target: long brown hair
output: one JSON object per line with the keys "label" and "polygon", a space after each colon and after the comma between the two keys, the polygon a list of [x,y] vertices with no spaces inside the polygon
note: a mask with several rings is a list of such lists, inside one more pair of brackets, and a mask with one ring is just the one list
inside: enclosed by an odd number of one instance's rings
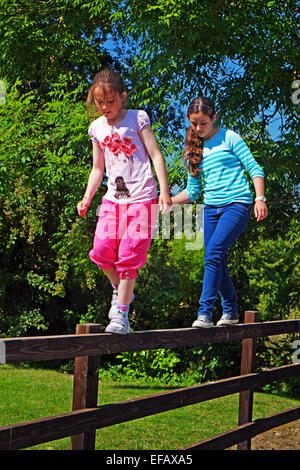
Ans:
{"label": "long brown hair", "polygon": [[[199,171],[202,171],[198,167],[202,160],[203,148],[203,138],[199,137],[197,133],[190,126],[186,132],[185,149],[183,154],[183,158],[184,162],[192,176],[195,177]],[[203,96],[201,96],[192,100],[192,101],[189,105],[187,112],[187,118],[193,113],[203,112],[202,113],[208,116],[212,119],[216,113],[214,103],[211,99]]]}
{"label": "long brown hair", "polygon": [[87,98],[87,113],[90,118],[90,109],[94,102],[94,89],[101,86],[105,93],[105,87],[109,88],[115,92],[122,94],[125,90],[123,79],[119,73],[112,70],[113,69],[105,68],[98,72],[95,76],[90,87]]}

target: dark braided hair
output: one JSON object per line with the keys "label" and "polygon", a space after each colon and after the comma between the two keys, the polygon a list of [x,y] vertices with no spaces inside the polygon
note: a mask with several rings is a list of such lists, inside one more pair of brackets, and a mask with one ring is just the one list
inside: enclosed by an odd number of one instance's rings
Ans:
{"label": "dark braided hair", "polygon": [[[199,137],[195,130],[189,127],[186,132],[185,149],[183,155],[184,162],[192,176],[195,177],[199,171],[202,171],[198,167],[202,160],[203,146],[203,138]],[[188,118],[192,114],[201,112],[206,115],[207,115],[212,119],[216,113],[214,103],[211,99],[206,97],[201,96],[192,100],[188,108],[187,113]]]}

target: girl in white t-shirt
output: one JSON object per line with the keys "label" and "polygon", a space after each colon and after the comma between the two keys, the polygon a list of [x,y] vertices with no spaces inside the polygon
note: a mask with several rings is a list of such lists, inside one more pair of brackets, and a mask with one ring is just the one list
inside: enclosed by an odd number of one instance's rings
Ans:
{"label": "girl in white t-shirt", "polygon": [[[164,213],[171,204],[165,164],[151,127],[149,118],[146,112],[141,110],[128,110],[124,107],[127,96],[121,75],[109,69],[104,69],[95,76],[88,94],[87,102],[88,112],[93,102],[101,116],[90,125],[88,132],[93,144],[93,163],[84,197],[77,205],[79,215],[84,217],[92,199],[102,181],[105,169],[108,179],[106,195],[103,197],[94,238],[93,248],[89,254],[90,258],[101,268],[111,282],[113,289],[112,303],[109,315],[110,322],[106,329],[107,332],[124,334],[130,332],[128,317],[129,307],[133,297],[134,284],[140,268],[145,264],[153,230],[158,213],[158,206]],[[160,187],[159,199],[149,156],[153,162]]]}

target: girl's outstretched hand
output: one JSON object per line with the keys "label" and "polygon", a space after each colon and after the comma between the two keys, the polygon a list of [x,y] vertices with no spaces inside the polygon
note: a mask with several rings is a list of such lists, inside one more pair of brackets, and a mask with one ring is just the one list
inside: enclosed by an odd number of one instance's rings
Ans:
{"label": "girl's outstretched hand", "polygon": [[89,203],[88,199],[85,198],[77,204],[77,208],[78,212],[79,215],[84,218],[86,217],[86,213],[90,204],[90,201]]}
{"label": "girl's outstretched hand", "polygon": [[159,198],[159,203],[160,211],[164,214],[168,213],[171,209],[172,205],[172,201],[168,191],[164,192],[161,192]]}
{"label": "girl's outstretched hand", "polygon": [[265,219],[268,215],[268,209],[266,203],[262,201],[256,201],[254,207],[254,214],[258,222]]}

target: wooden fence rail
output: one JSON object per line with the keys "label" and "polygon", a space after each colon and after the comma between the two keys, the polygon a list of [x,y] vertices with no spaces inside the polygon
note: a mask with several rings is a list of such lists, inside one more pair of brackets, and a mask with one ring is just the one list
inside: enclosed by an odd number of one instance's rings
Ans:
{"label": "wooden fence rail", "polygon": [[240,324],[226,327],[213,327],[205,329],[188,328],[184,329],[158,330],[153,330],[135,332],[128,335],[113,335],[109,333],[91,334],[48,336],[17,338],[0,338],[0,364],[5,364],[21,362],[47,361],[57,359],[63,359],[81,356],[98,356],[121,353],[127,351],[136,351],[161,348],[173,348],[210,343],[219,343],[242,340],[248,338],[255,338],[297,332],[300,328],[300,319],[290,320],[259,323]]}
{"label": "wooden fence rail", "polygon": [[[300,363],[291,364],[261,371],[255,373],[255,338],[288,333],[300,332],[300,320],[293,320],[262,323],[256,323],[258,312],[245,312],[245,324],[228,327],[214,327],[206,329],[181,329],[138,332],[127,335],[114,335],[100,332],[100,325],[91,324],[77,325],[77,335],[0,339],[0,364],[70,358],[76,357],[75,364],[72,412],[11,425],[0,428],[0,450],[9,450],[20,449],[69,436],[71,436],[71,450],[95,449],[95,430],[101,428],[167,411],[235,393],[240,393],[239,418],[237,428],[189,446],[184,449],[224,449],[235,444],[241,449],[251,449],[251,437],[272,428],[300,418],[300,406],[252,422],[253,389],[278,380],[283,380],[300,374]],[[241,375],[209,383],[178,389],[146,397],[101,406],[97,406],[99,361],[100,356],[128,351],[133,351],[162,348],[174,348],[208,343],[216,343],[243,340],[241,371]]]}

